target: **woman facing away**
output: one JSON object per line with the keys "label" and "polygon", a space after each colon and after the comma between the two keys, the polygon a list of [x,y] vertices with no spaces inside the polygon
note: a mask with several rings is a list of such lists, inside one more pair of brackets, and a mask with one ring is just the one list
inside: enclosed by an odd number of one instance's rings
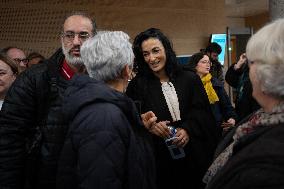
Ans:
{"label": "woman facing away", "polygon": [[210,72],[211,64],[209,57],[205,54],[201,52],[191,55],[189,63],[185,67],[185,69],[188,69],[196,73],[201,79],[210,103],[211,108],[215,118],[217,126],[226,130],[229,128],[234,126],[236,122],[237,116],[228,96],[224,88],[223,83],[216,78],[212,76]]}
{"label": "woman facing away", "polygon": [[[141,111],[143,119],[156,119],[147,129],[152,134],[156,159],[158,188],[164,189],[181,188],[203,188],[204,186],[201,179],[212,159],[213,152],[216,146],[218,135],[213,115],[210,110],[210,106],[200,79],[196,74],[186,71],[179,67],[177,61],[175,53],[169,40],[159,29],[151,28],[142,32],[135,37],[133,48],[138,68],[136,77],[130,81],[126,94],[134,100]],[[173,139],[171,144],[165,143],[169,138]],[[144,116],[144,113],[153,113],[150,117]],[[181,156],[177,158],[174,153],[177,152]],[[182,155],[179,150],[185,152]],[[172,149],[173,145],[177,149]]]}
{"label": "woman facing away", "polygon": [[18,68],[15,62],[7,56],[2,53],[0,53],[0,110],[1,110],[4,99],[8,90],[16,78],[18,74]]}
{"label": "woman facing away", "polygon": [[81,75],[73,77],[70,86],[66,91],[63,109],[64,117],[70,124],[62,151],[58,167],[57,184],[57,188],[79,189],[87,189],[91,188],[102,189],[156,189],[154,157],[152,148],[149,142],[149,134],[141,122],[140,117],[132,100],[124,94],[133,66],[133,61],[134,57],[129,37],[126,33],[116,31],[99,33],[95,36],[84,43],[81,49],[81,55],[89,75]]}
{"label": "woman facing away", "polygon": [[228,189],[251,188],[276,189],[284,188],[284,99],[284,39],[283,35],[284,31],[284,19],[279,19],[263,27],[254,35],[250,39],[245,50],[249,61],[249,77],[251,81],[253,92],[252,94],[261,107],[259,110],[254,113],[248,118],[242,120],[236,128],[226,135],[225,139],[218,146],[216,152],[216,157],[203,179],[207,184],[207,189]]}

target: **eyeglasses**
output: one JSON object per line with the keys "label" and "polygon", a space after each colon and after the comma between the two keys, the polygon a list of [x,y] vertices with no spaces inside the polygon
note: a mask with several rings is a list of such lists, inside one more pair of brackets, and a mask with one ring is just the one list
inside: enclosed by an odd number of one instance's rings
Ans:
{"label": "eyeglasses", "polygon": [[78,34],[78,38],[82,41],[83,41],[87,40],[90,36],[91,35],[87,32],[80,32],[78,33],[70,31],[66,31],[68,32],[64,32],[63,31],[62,36],[65,40],[70,42],[74,40],[76,34],[77,36]]}
{"label": "eyeglasses", "polygon": [[211,66],[211,62],[209,61],[203,60],[205,61],[200,61],[200,63],[205,64],[210,64]]}
{"label": "eyeglasses", "polygon": [[16,59],[13,59],[16,63],[20,64],[22,61],[25,65],[26,64],[28,63],[28,59],[26,58],[22,59],[18,58],[14,58]]}

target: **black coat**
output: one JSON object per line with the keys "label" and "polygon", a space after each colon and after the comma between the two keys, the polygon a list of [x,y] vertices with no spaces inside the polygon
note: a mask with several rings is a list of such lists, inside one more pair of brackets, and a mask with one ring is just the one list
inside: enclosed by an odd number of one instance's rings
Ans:
{"label": "black coat", "polygon": [[[250,81],[248,77],[249,72],[248,67],[247,65],[244,65],[241,69],[237,70],[234,69],[234,64],[229,67],[229,68],[227,72],[226,71],[225,79],[228,84],[236,89],[237,89],[237,96],[235,102],[235,109],[238,116],[238,121],[240,121],[252,113],[260,108],[259,104],[256,101],[252,96],[252,86]],[[243,91],[241,97],[239,97],[240,92],[240,88]],[[240,80],[243,79],[243,81]],[[242,82],[242,84],[239,83]],[[238,86],[241,85],[243,86]]]}
{"label": "black coat", "polygon": [[224,83],[224,79],[223,68],[222,64],[218,61],[217,60],[213,60],[210,58],[212,64],[210,70],[210,72],[214,78],[217,78],[220,82]]}
{"label": "black coat", "polygon": [[[186,158],[175,160],[172,159],[163,139],[154,135],[153,134],[157,168],[159,188],[167,189],[168,188],[202,188],[201,179],[206,170],[211,162],[217,141],[217,128],[212,114],[210,109],[210,105],[201,81],[197,75],[191,72],[179,70],[176,77],[171,79],[177,94],[179,102],[181,120],[177,123],[172,123],[175,127],[179,127],[187,130],[189,137],[189,142],[185,147]],[[146,76],[136,76],[129,84],[127,91],[127,95],[140,104],[142,113],[152,110],[156,115],[159,121],[172,121],[172,119],[162,92],[161,84],[158,78],[153,75]]]}
{"label": "black coat", "polygon": [[67,86],[67,82],[64,78],[60,76],[60,68],[64,59],[64,56],[60,48],[50,59],[40,64],[34,66],[21,73],[10,88],[7,94],[1,111],[0,122],[0,188],[5,186],[9,188],[55,188],[55,178],[57,166],[57,160],[60,154],[61,148],[64,140],[66,124],[62,118],[60,109],[62,104],[62,96]]}
{"label": "black coat", "polygon": [[[232,156],[225,165],[211,180],[206,189],[254,189],[258,188],[265,189],[283,189],[284,187],[284,123],[272,126],[258,127],[256,131],[251,134],[244,137],[242,139],[234,148]],[[216,151],[216,157],[231,143],[233,134],[236,130],[232,130],[220,144]]]}
{"label": "black coat", "polygon": [[149,142],[150,135],[144,127],[140,119],[140,117],[132,100],[122,93],[115,90],[104,84],[86,76],[77,76],[72,79],[72,84],[66,91],[66,97],[63,108],[64,114],[64,119],[69,120],[70,124],[67,136],[59,163],[57,182],[57,188],[78,189],[76,188],[87,189],[155,189],[155,171],[153,150]]}
{"label": "black coat", "polygon": [[224,86],[222,82],[217,79],[213,77],[211,80],[212,84],[213,87],[219,99],[219,101],[214,104],[211,105],[215,119],[217,123],[217,126],[221,126],[221,125],[223,121],[227,121],[230,118],[234,118],[237,122],[237,116],[229,98],[224,88]]}

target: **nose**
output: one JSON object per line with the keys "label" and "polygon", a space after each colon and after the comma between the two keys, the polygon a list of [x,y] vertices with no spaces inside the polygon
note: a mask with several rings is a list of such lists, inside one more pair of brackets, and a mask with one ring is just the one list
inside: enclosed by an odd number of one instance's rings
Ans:
{"label": "nose", "polygon": [[20,63],[21,68],[22,67],[27,67],[27,64],[22,61]]}
{"label": "nose", "polygon": [[73,41],[73,44],[76,45],[80,45],[81,43],[80,39],[78,34],[75,34]]}
{"label": "nose", "polygon": [[154,54],[150,53],[149,56],[149,60],[150,62],[154,62],[156,58]]}

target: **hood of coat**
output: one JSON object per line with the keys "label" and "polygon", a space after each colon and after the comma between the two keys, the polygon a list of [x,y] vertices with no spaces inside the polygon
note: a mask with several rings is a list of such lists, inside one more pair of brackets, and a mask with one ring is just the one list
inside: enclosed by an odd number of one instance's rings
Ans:
{"label": "hood of coat", "polygon": [[131,123],[137,123],[138,120],[141,124],[138,112],[132,100],[125,95],[125,94],[118,91],[110,87],[106,84],[104,82],[98,81],[86,75],[75,75],[72,79],[68,87],[65,92],[64,96],[63,107],[63,112],[64,118],[68,120],[68,122],[72,121],[72,120],[80,110],[86,106],[96,103],[103,103],[101,102],[111,103],[119,107],[126,116]]}

